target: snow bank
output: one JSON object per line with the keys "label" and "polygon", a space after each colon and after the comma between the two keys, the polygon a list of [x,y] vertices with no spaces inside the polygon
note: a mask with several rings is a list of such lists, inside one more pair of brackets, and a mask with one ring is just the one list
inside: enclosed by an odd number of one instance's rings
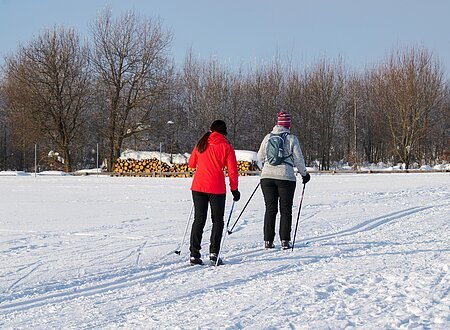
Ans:
{"label": "snow bank", "polygon": [[188,157],[185,156],[188,154],[172,154],[172,163],[171,160],[171,156],[169,153],[165,153],[157,151],[143,151],[125,150],[121,155],[120,159],[126,160],[127,159],[143,160],[146,159],[156,159],[160,160],[165,163],[170,164],[183,164],[187,163]]}
{"label": "snow bank", "polygon": [[166,159],[170,159],[169,155],[165,153],[161,153],[157,151],[138,151],[127,149],[121,153],[120,159],[126,160],[127,159],[133,159],[137,160],[152,159],[154,158],[159,159],[161,158],[163,162]]}
{"label": "snow bank", "polygon": [[[22,171],[0,171],[0,176],[30,176],[35,174],[33,173],[29,173]],[[66,173],[62,171],[43,171],[36,174],[39,176],[68,176],[72,175],[70,173]]]}
{"label": "snow bank", "polygon": [[37,173],[37,175],[42,176],[69,176],[72,174],[61,171],[43,171],[39,173]]}
{"label": "snow bank", "polygon": [[253,151],[243,150],[235,150],[237,160],[240,161],[246,161],[251,163],[252,162],[257,162],[257,153]]}
{"label": "snow bank", "polygon": [[[170,161],[171,157],[170,153],[165,153],[157,151],[143,151],[125,150],[121,155],[120,159],[126,160],[127,159],[134,159],[138,160],[149,159],[161,159],[162,162],[169,164],[183,164],[187,163],[190,156],[190,153],[178,154],[172,154],[172,162]],[[257,153],[253,151],[241,150],[236,150],[236,157],[238,161],[257,162]]]}
{"label": "snow bank", "polygon": [[29,176],[30,174],[23,171],[0,171],[0,176]]}
{"label": "snow bank", "polygon": [[83,175],[84,174],[91,174],[102,173],[102,169],[100,168],[94,168],[92,169],[84,169],[76,171],[75,170],[75,174]]}
{"label": "snow bank", "polygon": [[420,170],[429,171],[433,170],[434,169],[430,166],[428,165],[424,165],[420,167]]}
{"label": "snow bank", "polygon": [[450,164],[438,164],[440,165],[436,165],[432,168],[435,170],[442,171],[450,171]]}

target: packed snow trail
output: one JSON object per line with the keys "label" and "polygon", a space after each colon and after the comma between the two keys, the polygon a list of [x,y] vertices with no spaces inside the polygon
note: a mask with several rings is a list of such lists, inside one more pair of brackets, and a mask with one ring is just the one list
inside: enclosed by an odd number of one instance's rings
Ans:
{"label": "packed snow trail", "polygon": [[[450,325],[450,243],[450,207],[449,174],[423,174],[344,175],[314,175],[306,187],[295,250],[282,251],[277,241],[275,250],[264,250],[262,238],[263,200],[260,190],[255,194],[222,251],[225,266],[189,266],[188,244],[184,245],[179,256],[174,253],[181,241],[192,204],[189,191],[190,179],[83,177],[36,178],[24,177],[0,178],[0,210],[0,328],[172,328],[279,329],[356,328],[419,328],[448,329]],[[258,177],[241,177],[240,188],[244,202],[236,203],[233,215],[237,217],[258,181]],[[210,224],[209,220],[203,239],[203,259],[207,258]],[[299,183],[293,211],[296,215],[299,198]],[[226,212],[231,208],[230,194]]]}

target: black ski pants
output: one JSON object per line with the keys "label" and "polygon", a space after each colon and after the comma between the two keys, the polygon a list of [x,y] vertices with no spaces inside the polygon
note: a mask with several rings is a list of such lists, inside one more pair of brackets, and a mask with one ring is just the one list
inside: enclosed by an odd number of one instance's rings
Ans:
{"label": "black ski pants", "polygon": [[212,227],[210,241],[210,253],[218,253],[220,249],[220,245],[224,226],[224,215],[226,194],[211,194],[194,191],[192,191],[194,206],[194,221],[192,227],[190,239],[190,256],[200,258],[201,243],[204,229],[206,222],[208,210],[208,203],[211,207],[211,211]]}
{"label": "black ski pants", "polygon": [[278,212],[278,202],[280,206],[280,223],[279,232],[280,240],[284,240],[291,241],[292,214],[293,200],[296,186],[296,182],[294,181],[271,179],[261,179],[261,186],[264,198],[265,204],[264,229],[264,241],[274,241],[276,217]]}

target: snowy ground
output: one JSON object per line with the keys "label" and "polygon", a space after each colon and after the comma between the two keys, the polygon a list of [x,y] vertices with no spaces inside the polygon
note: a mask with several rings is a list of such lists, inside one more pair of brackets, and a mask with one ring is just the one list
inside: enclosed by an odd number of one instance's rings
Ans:
{"label": "snowy ground", "polygon": [[[191,207],[189,187],[191,179],[84,177],[0,177],[0,329],[94,328],[241,329],[381,329],[450,329],[450,173],[424,173],[419,174],[369,174],[313,175],[306,188],[297,238],[298,246],[294,251],[265,251],[262,247],[262,220],[264,210],[261,191],[256,193],[232,235],[226,237],[223,255],[226,266],[188,266],[188,246],[184,245],[180,257],[173,252],[179,248]],[[240,177],[242,200],[234,206],[233,222],[258,182],[258,177]],[[209,222],[204,237],[204,255],[208,250]],[[301,189],[299,183],[294,208],[294,223]],[[227,212],[232,204],[228,197]]]}

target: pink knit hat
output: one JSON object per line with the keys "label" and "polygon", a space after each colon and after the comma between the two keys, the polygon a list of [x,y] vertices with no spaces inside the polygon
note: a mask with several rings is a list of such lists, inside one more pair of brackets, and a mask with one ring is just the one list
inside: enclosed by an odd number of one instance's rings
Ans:
{"label": "pink knit hat", "polygon": [[291,127],[291,117],[289,113],[282,111],[277,114],[277,125],[285,127],[290,129]]}

